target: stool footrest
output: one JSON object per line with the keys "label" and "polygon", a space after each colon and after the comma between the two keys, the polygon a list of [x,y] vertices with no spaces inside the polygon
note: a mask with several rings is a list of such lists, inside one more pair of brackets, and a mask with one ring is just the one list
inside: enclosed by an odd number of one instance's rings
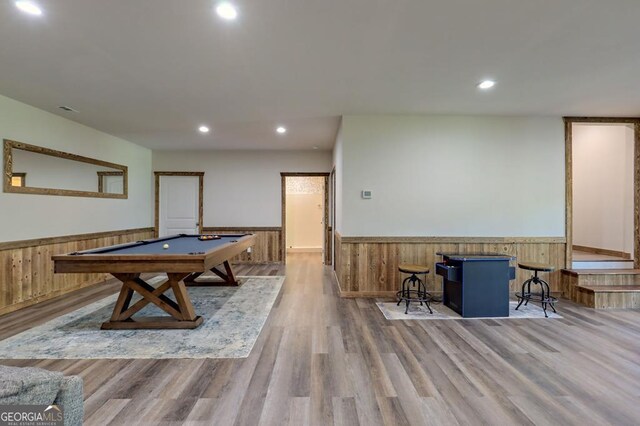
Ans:
{"label": "stool footrest", "polygon": [[558,298],[551,296],[545,296],[544,299],[541,295],[537,294],[530,294],[526,293],[522,294],[520,293],[516,293],[515,296],[519,299],[536,302],[553,303],[557,302]]}
{"label": "stool footrest", "polygon": [[[433,313],[429,304],[433,297],[426,290],[425,283],[416,275],[421,274],[425,274],[429,272],[428,270],[421,267],[421,271],[410,270],[412,266],[417,266],[415,265],[400,265],[406,267],[405,272],[411,273],[411,275],[403,280],[402,285],[402,290],[397,292],[396,294],[398,301],[398,306],[404,301],[406,305],[405,312],[406,315],[408,312],[409,306],[412,301],[426,304],[427,307],[430,313]],[[416,287],[417,283],[417,289],[411,289],[411,287]],[[402,266],[399,270],[403,271]]]}
{"label": "stool footrest", "polygon": [[[524,264],[520,263],[519,266],[524,269],[530,269],[535,271],[535,274],[530,278],[523,282],[521,292],[515,294],[519,301],[515,309],[518,310],[523,303],[526,307],[530,301],[539,302],[544,312],[545,317],[548,317],[547,311],[547,307],[550,307],[556,313],[555,305],[557,298],[550,295],[550,291],[549,284],[544,280],[538,276],[538,271],[542,271],[545,265],[535,264]],[[540,286],[540,293],[532,292],[531,289],[531,284],[538,285]]]}
{"label": "stool footrest", "polygon": [[[405,301],[408,299],[413,302],[429,302],[434,298],[431,294],[416,290],[406,290],[403,292],[402,290],[395,293],[398,301]],[[416,297],[405,297],[408,292],[409,296],[416,295]],[[421,297],[425,295],[427,297]]]}

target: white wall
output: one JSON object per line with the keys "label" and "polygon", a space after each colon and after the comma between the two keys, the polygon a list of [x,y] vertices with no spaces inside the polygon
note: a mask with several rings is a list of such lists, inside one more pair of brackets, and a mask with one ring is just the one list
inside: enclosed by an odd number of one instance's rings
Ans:
{"label": "white wall", "polygon": [[[561,118],[450,116],[344,116],[342,122],[342,213],[341,234],[349,236],[532,236],[564,236],[565,211],[564,162],[564,128]],[[361,190],[373,190],[373,198],[369,200],[360,199]]]}
{"label": "white wall", "polygon": [[275,226],[281,226],[281,172],[329,172],[331,168],[331,153],[327,151],[153,151],[153,167],[155,171],[204,171],[204,227]]}
{"label": "white wall", "polygon": [[151,154],[150,150],[0,95],[0,138],[9,139],[126,165],[129,169],[129,198],[125,200],[0,193],[0,241],[8,241],[145,227],[153,226]]}
{"label": "white wall", "polygon": [[627,125],[574,124],[572,129],[573,171],[573,244],[590,247],[621,251],[633,254],[634,222],[633,217],[634,207],[633,178],[634,169],[633,158],[634,136],[632,127]]}

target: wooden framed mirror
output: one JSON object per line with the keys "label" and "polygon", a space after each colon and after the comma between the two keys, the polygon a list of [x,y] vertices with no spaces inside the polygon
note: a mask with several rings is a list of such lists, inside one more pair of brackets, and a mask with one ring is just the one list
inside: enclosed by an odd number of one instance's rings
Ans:
{"label": "wooden framed mirror", "polygon": [[4,139],[4,169],[3,186],[4,192],[13,193],[86,197],[127,199],[128,195],[128,170],[127,166],[42,147]]}

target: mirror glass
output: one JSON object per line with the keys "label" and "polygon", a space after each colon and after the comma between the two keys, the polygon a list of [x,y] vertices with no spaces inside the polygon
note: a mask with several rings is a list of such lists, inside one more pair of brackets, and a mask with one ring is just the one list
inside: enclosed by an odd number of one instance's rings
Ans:
{"label": "mirror glass", "polygon": [[[97,197],[110,198],[127,198],[127,167],[120,165],[31,145],[5,140],[5,192],[15,192]],[[7,165],[7,153],[9,153],[9,164]]]}

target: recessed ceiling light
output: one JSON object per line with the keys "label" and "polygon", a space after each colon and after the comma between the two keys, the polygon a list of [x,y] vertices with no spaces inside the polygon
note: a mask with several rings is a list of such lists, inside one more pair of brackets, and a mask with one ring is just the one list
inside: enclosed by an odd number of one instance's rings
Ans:
{"label": "recessed ceiling light", "polygon": [[276,132],[282,134],[286,133],[287,131],[288,130],[284,127],[282,126],[278,126],[280,127],[277,127]]}
{"label": "recessed ceiling light", "polygon": [[235,20],[238,14],[237,10],[234,5],[228,2],[220,2],[215,9],[218,16],[226,20]]}
{"label": "recessed ceiling light", "polygon": [[38,16],[42,14],[42,10],[38,5],[31,1],[23,0],[19,0],[21,1],[15,1],[15,3],[16,7],[23,11],[23,12]]}
{"label": "recessed ceiling light", "polygon": [[486,90],[491,88],[495,86],[496,82],[493,80],[485,80],[481,82],[476,86],[480,89],[485,90]]}
{"label": "recessed ceiling light", "polygon": [[209,127],[203,125],[198,128],[198,130],[202,133],[208,133],[210,131]]}
{"label": "recessed ceiling light", "polygon": [[318,150],[319,149],[318,146],[313,146],[314,151],[315,150]]}
{"label": "recessed ceiling light", "polygon": [[35,3],[31,1],[25,0],[18,0],[20,1],[15,1],[15,6],[22,11],[29,14],[39,16],[43,13],[41,8]]}

